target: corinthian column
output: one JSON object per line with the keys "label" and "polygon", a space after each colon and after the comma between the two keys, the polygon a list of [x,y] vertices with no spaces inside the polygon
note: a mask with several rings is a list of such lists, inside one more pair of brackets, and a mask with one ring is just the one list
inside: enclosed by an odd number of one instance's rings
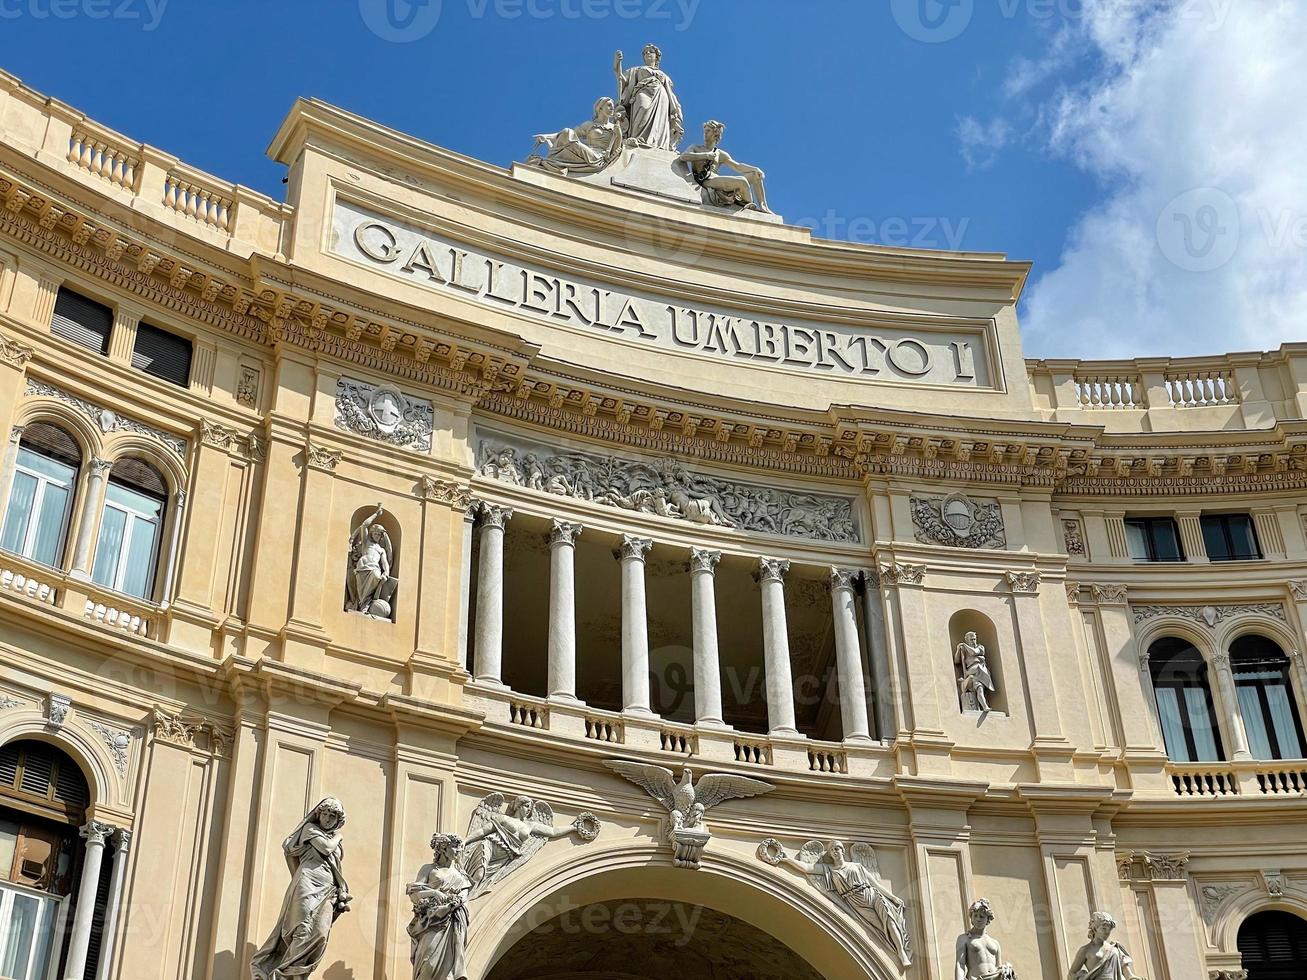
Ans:
{"label": "corinthian column", "polygon": [[696,724],[711,726],[724,726],[715,597],[715,569],[721,558],[721,552],[701,549],[692,549],[690,567],[692,582],[692,622]]}
{"label": "corinthian column", "polygon": [[512,508],[483,503],[480,507],[481,525],[480,553],[475,634],[475,678],[478,683],[503,688],[502,676],[504,533],[507,520],[512,516]]}
{"label": "corinthian column", "polygon": [[575,541],[583,529],[579,524],[555,519],[549,537],[551,558],[550,605],[548,639],[549,697],[554,700],[577,703],[575,679],[576,669],[575,570]]}
{"label": "corinthian column", "polygon": [[624,534],[618,554],[621,562],[622,590],[622,653],[623,675],[623,711],[637,714],[652,715],[650,700],[648,631],[645,580],[645,561],[652,544],[651,540]]}
{"label": "corinthian column", "polygon": [[793,736],[798,734],[795,720],[794,697],[784,593],[784,577],[790,567],[790,561],[765,557],[760,559],[759,577],[762,597],[763,633],[769,726],[769,733],[774,736]]}
{"label": "corinthian column", "polygon": [[65,980],[82,980],[85,971],[93,925],[93,914],[96,901],[105,842],[115,829],[110,825],[93,821],[82,828],[81,834],[86,839],[86,847],[70,941],[64,975]]}
{"label": "corinthian column", "polygon": [[845,740],[870,740],[870,735],[864,674],[858,633],[854,582],[859,572],[832,567],[830,581],[841,712]]}
{"label": "corinthian column", "polygon": [[92,457],[89,464],[89,479],[83,499],[74,551],[74,558],[71,578],[83,581],[90,581],[91,562],[96,516],[103,507],[106,479],[112,467],[112,461]]}

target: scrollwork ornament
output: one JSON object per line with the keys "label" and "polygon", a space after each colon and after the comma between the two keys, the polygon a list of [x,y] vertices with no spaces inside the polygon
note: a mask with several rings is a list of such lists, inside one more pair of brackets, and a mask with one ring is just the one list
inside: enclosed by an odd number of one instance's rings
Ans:
{"label": "scrollwork ornament", "polygon": [[95,720],[88,720],[87,724],[100,736],[108,751],[120,776],[125,776],[128,768],[132,738],[129,733]]}
{"label": "scrollwork ornament", "polygon": [[344,455],[339,451],[328,449],[319,445],[310,443],[305,450],[305,463],[310,468],[330,473],[334,472]]}
{"label": "scrollwork ornament", "polygon": [[0,361],[19,368],[24,368],[34,355],[34,349],[0,336]]}
{"label": "scrollwork ornament", "polygon": [[1041,576],[1039,572],[1010,571],[1005,575],[1012,591],[1017,594],[1037,594],[1041,581]]}
{"label": "scrollwork ornament", "polygon": [[423,499],[446,504],[455,509],[466,512],[471,508],[473,501],[470,488],[453,481],[442,480],[424,475],[419,482],[419,494]]}
{"label": "scrollwork ornament", "polygon": [[1093,600],[1097,605],[1122,605],[1127,603],[1128,586],[1122,584],[1095,584],[1090,587]]}
{"label": "scrollwork ornament", "polygon": [[879,577],[881,585],[890,587],[905,586],[919,586],[923,584],[927,566],[922,565],[902,563],[894,563],[880,566]]}
{"label": "scrollwork ornament", "polygon": [[1291,594],[1295,601],[1303,602],[1307,602],[1307,581],[1302,581],[1290,581],[1288,584]]}

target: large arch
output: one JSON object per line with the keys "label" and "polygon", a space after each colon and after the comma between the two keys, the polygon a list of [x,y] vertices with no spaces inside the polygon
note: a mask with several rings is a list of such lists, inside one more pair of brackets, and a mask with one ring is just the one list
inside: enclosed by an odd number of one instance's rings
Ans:
{"label": "large arch", "polygon": [[[800,879],[789,880],[765,865],[721,852],[699,871],[677,869],[647,845],[588,853],[562,866],[533,871],[529,865],[504,882],[474,913],[468,951],[469,974],[489,977],[497,963],[532,930],[570,911],[601,903],[655,901],[701,906],[764,932],[794,952],[826,980],[898,980],[903,972],[868,934]],[[481,922],[501,924],[499,928],[476,928]]]}

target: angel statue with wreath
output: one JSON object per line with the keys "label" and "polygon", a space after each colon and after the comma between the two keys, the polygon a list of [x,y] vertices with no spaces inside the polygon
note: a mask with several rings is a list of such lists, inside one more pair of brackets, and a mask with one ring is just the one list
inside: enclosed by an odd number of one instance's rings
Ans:
{"label": "angel statue with wreath", "polygon": [[760,860],[774,867],[785,867],[806,877],[816,887],[825,892],[841,904],[856,918],[879,933],[893,948],[905,968],[912,964],[912,945],[906,921],[905,903],[890,892],[882,880],[874,847],[865,843],[854,843],[848,850],[842,841],[811,841],[804,845],[796,858],[789,857],[781,844],[772,838],[760,843],[757,854]]}
{"label": "angel statue with wreath", "polygon": [[393,546],[388,532],[378,520],[385,512],[379,503],[375,511],[352,532],[346,581],[346,611],[361,613],[375,619],[391,621],[394,615],[394,598],[399,582],[393,575]]}
{"label": "angel statue with wreath", "polygon": [[547,802],[520,795],[506,807],[505,796],[496,792],[486,796],[474,810],[464,846],[463,870],[472,884],[469,900],[478,897],[532,858],[548,841],[574,835],[587,842],[592,841],[598,836],[602,824],[592,813],[582,813],[569,825],[556,828],[554,811]]}

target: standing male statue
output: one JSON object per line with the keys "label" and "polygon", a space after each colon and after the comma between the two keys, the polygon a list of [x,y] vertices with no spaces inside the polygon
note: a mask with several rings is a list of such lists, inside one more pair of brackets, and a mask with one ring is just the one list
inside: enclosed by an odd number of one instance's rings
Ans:
{"label": "standing male statue", "polygon": [[955,980],[1017,980],[1014,968],[1009,964],[1003,963],[1000,943],[985,932],[995,917],[992,907],[986,899],[980,898],[969,907],[970,930],[957,938]]}
{"label": "standing male statue", "polygon": [[617,51],[614,66],[619,91],[618,104],[624,110],[627,145],[662,150],[675,150],[684,136],[684,115],[669,76],[661,70],[662,51],[654,44],[647,44],[643,50],[643,64],[629,69],[623,69],[623,52]]}
{"label": "standing male statue", "polygon": [[986,691],[993,692],[995,688],[988,665],[986,648],[979,642],[976,632],[967,632],[955,651],[955,663],[961,668],[960,689],[964,709],[986,712],[990,710]]}
{"label": "standing male statue", "polygon": [[[764,187],[765,174],[761,169],[736,161],[720,145],[725,127],[720,121],[711,120],[704,125],[704,143],[696,145],[680,155],[676,163],[688,169],[690,179],[701,187],[703,204],[726,208],[744,208],[770,214]],[[722,174],[719,169],[725,165],[739,172],[735,175]]]}

